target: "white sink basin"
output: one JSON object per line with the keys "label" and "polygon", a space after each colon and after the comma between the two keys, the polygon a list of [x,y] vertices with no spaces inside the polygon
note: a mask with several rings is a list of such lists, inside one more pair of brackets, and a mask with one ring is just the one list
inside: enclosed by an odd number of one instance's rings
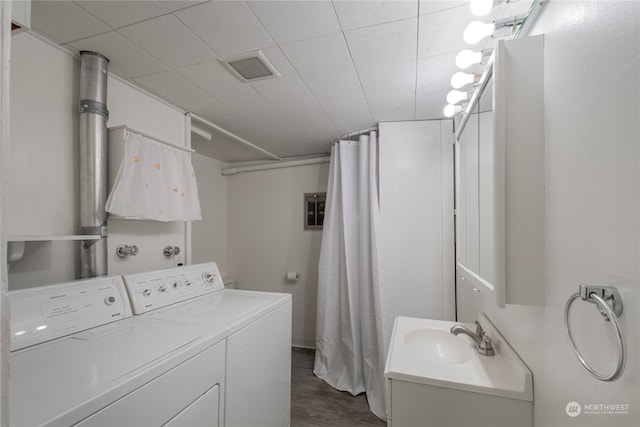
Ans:
{"label": "white sink basin", "polygon": [[479,320],[484,330],[490,336],[496,354],[492,356],[484,356],[479,354],[471,338],[462,334],[455,336],[450,333],[450,328],[460,323],[475,332],[475,325],[454,322],[404,317],[398,317],[395,322],[385,369],[385,378],[402,380],[448,388],[475,392],[529,401],[533,400],[532,374],[506,341],[483,314]]}
{"label": "white sink basin", "polygon": [[463,340],[453,335],[448,331],[440,329],[426,328],[412,330],[405,335],[404,340],[407,349],[419,357],[431,363],[458,364],[467,362],[471,358],[472,354],[469,350],[469,346],[467,340]]}

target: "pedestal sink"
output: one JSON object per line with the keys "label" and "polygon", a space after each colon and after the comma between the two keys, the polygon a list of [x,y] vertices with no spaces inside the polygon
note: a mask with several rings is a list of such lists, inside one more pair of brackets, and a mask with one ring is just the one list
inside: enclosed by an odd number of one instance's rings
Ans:
{"label": "pedestal sink", "polygon": [[[398,317],[395,322],[385,369],[388,386],[389,425],[394,427],[424,425],[445,426],[530,427],[533,422],[532,404],[533,398],[532,374],[502,336],[484,315],[480,315],[479,320],[484,330],[490,337],[495,349],[495,356],[484,356],[479,354],[471,338],[464,335],[453,336],[450,332],[450,327],[462,323],[405,317]],[[474,331],[475,325],[461,324]]]}

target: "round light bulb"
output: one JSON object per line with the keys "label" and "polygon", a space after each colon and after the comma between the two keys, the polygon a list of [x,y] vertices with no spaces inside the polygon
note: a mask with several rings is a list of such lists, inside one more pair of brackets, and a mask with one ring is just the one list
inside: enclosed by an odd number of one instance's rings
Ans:
{"label": "round light bulb", "polygon": [[460,52],[456,57],[455,61],[458,68],[462,69],[466,69],[472,65],[481,63],[482,59],[482,52],[475,52],[467,49]]}
{"label": "round light bulb", "polygon": [[456,104],[461,101],[466,100],[468,96],[468,93],[466,92],[455,90],[451,90],[447,95],[446,99],[449,104]]}
{"label": "round light bulb", "polygon": [[467,44],[474,45],[486,37],[490,35],[494,32],[495,28],[495,24],[491,23],[487,24],[479,21],[474,21],[469,24],[465,29],[463,35],[463,39]]}
{"label": "round light bulb", "polygon": [[446,117],[452,117],[457,113],[461,111],[461,107],[456,105],[449,104],[444,107],[443,112]]}
{"label": "round light bulb", "polygon": [[492,0],[471,0],[470,5],[471,13],[476,16],[484,16],[488,14],[492,10],[494,1]]}
{"label": "round light bulb", "polygon": [[451,86],[456,89],[460,89],[468,84],[473,83],[475,79],[475,75],[462,72],[456,72],[451,79]]}

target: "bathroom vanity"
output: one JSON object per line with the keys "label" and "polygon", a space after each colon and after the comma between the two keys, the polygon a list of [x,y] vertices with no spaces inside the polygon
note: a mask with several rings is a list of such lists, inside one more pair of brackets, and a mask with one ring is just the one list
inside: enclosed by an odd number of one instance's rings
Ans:
{"label": "bathroom vanity", "polygon": [[[387,404],[390,427],[406,427],[422,425],[446,426],[503,427],[531,427],[533,423],[533,384],[531,372],[487,318],[481,314],[478,320],[491,341],[495,352],[493,356],[480,355],[470,336],[462,335],[455,336],[450,332],[450,328],[461,323],[404,317],[396,317],[385,369],[388,389]],[[462,324],[468,328],[474,328],[473,324]]]}

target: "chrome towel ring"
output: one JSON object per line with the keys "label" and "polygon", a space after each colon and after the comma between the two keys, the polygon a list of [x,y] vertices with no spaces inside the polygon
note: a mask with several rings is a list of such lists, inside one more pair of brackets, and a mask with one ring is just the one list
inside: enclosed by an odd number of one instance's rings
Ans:
{"label": "chrome towel ring", "polygon": [[[623,308],[621,297],[616,288],[611,286],[595,286],[579,285],[579,291],[570,296],[565,306],[565,327],[571,345],[578,359],[584,368],[593,376],[599,380],[604,381],[615,381],[621,374],[625,364],[626,353],[624,340],[620,326],[617,317],[621,315]],[[570,310],[573,303],[578,298],[596,305],[598,309],[606,321],[611,321],[615,332],[618,345],[618,358],[616,368],[611,374],[605,375],[594,370],[585,360],[577,348],[575,343],[569,321]]]}

